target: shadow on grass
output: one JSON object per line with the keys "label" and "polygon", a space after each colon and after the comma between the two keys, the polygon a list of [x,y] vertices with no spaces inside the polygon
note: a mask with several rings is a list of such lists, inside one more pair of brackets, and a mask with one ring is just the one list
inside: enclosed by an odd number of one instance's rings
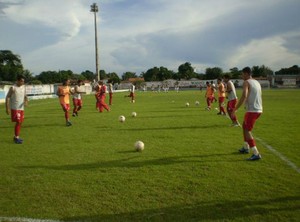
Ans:
{"label": "shadow on grass", "polygon": [[[130,131],[155,131],[157,132],[163,130],[177,130],[194,129],[221,129],[226,128],[226,129],[230,128],[226,125],[220,125],[215,124],[211,125],[207,125],[199,126],[201,125],[187,126],[183,126],[165,127],[156,127],[138,128],[125,128],[113,129],[109,129],[107,130],[116,131],[125,131],[123,130]],[[96,128],[98,128],[97,126]]]}
{"label": "shadow on grass", "polygon": [[[300,206],[299,204],[300,198],[299,196],[289,196],[287,197],[282,197],[270,199],[258,200],[249,200],[223,201],[199,202],[193,205],[180,205],[169,207],[123,213],[111,214],[105,214],[78,216],[62,218],[63,221],[92,221],[90,222],[99,221],[226,221],[230,220],[247,221],[269,221],[273,220],[277,221],[279,216],[286,221],[296,221],[299,214]],[[98,212],[102,212],[100,208]]]}
{"label": "shadow on grass", "polygon": [[[205,155],[189,156],[185,156],[167,157],[155,159],[138,161],[130,161],[133,159],[137,159],[140,157],[136,155],[131,157],[120,159],[108,161],[97,162],[91,163],[86,163],[69,165],[51,166],[40,165],[32,166],[20,166],[17,168],[37,169],[41,169],[60,170],[64,171],[71,170],[88,170],[106,168],[137,168],[151,166],[174,165],[174,164],[191,163],[193,162],[198,163],[205,162],[205,158],[213,157],[215,156],[220,157],[230,155],[231,157],[232,153],[226,154],[213,154]],[[235,161],[237,160],[224,160],[224,157],[219,159],[214,159],[214,162]],[[133,153],[131,150],[129,153]],[[211,158],[209,161],[211,162]]]}

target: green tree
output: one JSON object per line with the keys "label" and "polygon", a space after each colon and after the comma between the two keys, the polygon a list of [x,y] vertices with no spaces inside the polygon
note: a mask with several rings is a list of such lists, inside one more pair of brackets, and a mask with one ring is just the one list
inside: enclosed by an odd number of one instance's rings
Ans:
{"label": "green tree", "polygon": [[121,81],[118,75],[116,74],[118,73],[113,72],[112,73],[108,73],[107,76],[113,83],[118,83],[118,85]]}
{"label": "green tree", "polygon": [[17,77],[17,75],[22,74],[23,74],[23,67],[20,56],[12,53],[10,50],[0,50],[0,80],[9,81],[15,81]]}
{"label": "green tree", "polygon": [[122,79],[123,80],[129,80],[129,78],[136,78],[137,77],[136,73],[132,72],[125,72],[124,74],[123,72]]}
{"label": "green tree", "polygon": [[252,69],[252,76],[255,77],[267,77],[268,75],[272,75],[273,73],[273,71],[269,68],[263,65],[262,66],[258,67],[260,66],[253,66]]}
{"label": "green tree", "polygon": [[187,62],[183,64],[181,64],[178,68],[179,78],[182,79],[190,79],[196,77],[194,70],[194,69],[191,65],[191,63]]}
{"label": "green tree", "polygon": [[299,65],[294,65],[294,66],[287,68],[283,68],[278,71],[275,72],[276,75],[299,75],[300,73],[300,67],[297,66]]}
{"label": "green tree", "polygon": [[214,68],[206,68],[205,78],[208,79],[216,79],[222,76],[223,72],[221,68],[217,67],[212,67]]}
{"label": "green tree", "polygon": [[100,70],[100,79],[103,80],[107,78],[107,74],[106,74],[105,70]]}
{"label": "green tree", "polygon": [[230,69],[230,71],[229,75],[230,75],[232,79],[239,79],[241,76],[241,71],[236,67],[234,67]]}
{"label": "green tree", "polygon": [[90,80],[88,81],[93,81],[96,77],[94,73],[88,70],[87,70],[83,72],[81,72],[81,75],[85,77],[85,79]]}
{"label": "green tree", "polygon": [[160,68],[156,67],[149,69],[144,73],[142,73],[142,77],[143,77],[145,81],[163,81],[167,79],[171,79],[173,76],[174,71],[169,70],[165,67],[161,66]]}

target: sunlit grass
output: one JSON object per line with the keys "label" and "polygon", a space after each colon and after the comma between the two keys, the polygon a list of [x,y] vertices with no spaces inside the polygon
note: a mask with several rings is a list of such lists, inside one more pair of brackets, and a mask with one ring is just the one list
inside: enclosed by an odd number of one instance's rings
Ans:
{"label": "sunlit grass", "polygon": [[[283,161],[258,142],[256,143],[264,159],[257,162],[244,161],[247,156],[238,154],[237,150],[243,142],[241,128],[231,128],[229,119],[217,115],[215,110],[205,111],[204,91],[184,91],[177,93],[172,91],[168,93],[138,92],[136,101],[133,105],[128,98],[124,98],[125,93],[115,93],[111,112],[98,113],[95,109],[95,103],[93,95],[84,97],[84,107],[77,117],[72,117],[73,127],[66,127],[62,111],[56,99],[32,101],[26,111],[25,121],[21,133],[25,144],[17,145],[12,143],[13,125],[4,113],[0,117],[0,154],[1,158],[0,167],[1,174],[0,187],[0,216],[13,217],[42,218],[75,221],[200,221],[297,221],[300,216],[300,175]],[[264,90],[264,113],[255,125],[254,134],[285,156],[299,167],[299,128],[300,90]],[[134,142],[141,139],[145,144],[145,150],[141,152],[134,151]],[[244,112],[242,108],[237,114],[241,123]],[[118,121],[119,114],[127,118],[123,124]],[[133,111],[137,112],[137,117],[130,117]],[[196,106],[194,101],[200,101],[200,105]],[[190,107],[185,107],[186,102],[190,102]],[[5,109],[1,104],[0,109]]]}

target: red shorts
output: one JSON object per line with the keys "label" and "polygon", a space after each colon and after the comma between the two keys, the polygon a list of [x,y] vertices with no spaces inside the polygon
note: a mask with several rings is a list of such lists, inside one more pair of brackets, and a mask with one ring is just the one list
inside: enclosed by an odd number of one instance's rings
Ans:
{"label": "red shorts", "polygon": [[230,112],[231,110],[232,112],[235,107],[237,102],[237,99],[232,100],[228,101],[227,106],[227,108]]}
{"label": "red shorts", "polygon": [[219,103],[224,103],[225,99],[225,97],[219,97],[218,100]]}
{"label": "red shorts", "polygon": [[73,105],[76,106],[82,106],[82,99],[77,99],[73,98]]}
{"label": "red shorts", "polygon": [[129,97],[135,97],[135,94],[132,92],[131,91]]}
{"label": "red shorts", "polygon": [[69,111],[70,109],[70,104],[61,104],[61,108],[62,107],[64,111]]}
{"label": "red shorts", "polygon": [[249,130],[247,131],[252,131],[252,130],[257,119],[260,117],[261,113],[247,112],[246,112],[244,117],[243,128],[244,129]]}
{"label": "red shorts", "polygon": [[12,122],[22,123],[24,120],[24,110],[11,110],[11,118]]}

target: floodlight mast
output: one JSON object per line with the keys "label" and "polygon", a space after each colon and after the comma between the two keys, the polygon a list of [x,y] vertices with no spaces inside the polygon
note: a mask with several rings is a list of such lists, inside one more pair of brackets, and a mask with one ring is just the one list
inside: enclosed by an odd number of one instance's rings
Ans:
{"label": "floodlight mast", "polygon": [[96,74],[99,82],[100,78],[99,66],[98,51],[98,45],[97,28],[97,14],[96,14],[98,11],[98,7],[96,3],[94,3],[91,5],[91,9],[90,11],[94,13],[94,18],[95,34],[95,56],[96,70]]}

